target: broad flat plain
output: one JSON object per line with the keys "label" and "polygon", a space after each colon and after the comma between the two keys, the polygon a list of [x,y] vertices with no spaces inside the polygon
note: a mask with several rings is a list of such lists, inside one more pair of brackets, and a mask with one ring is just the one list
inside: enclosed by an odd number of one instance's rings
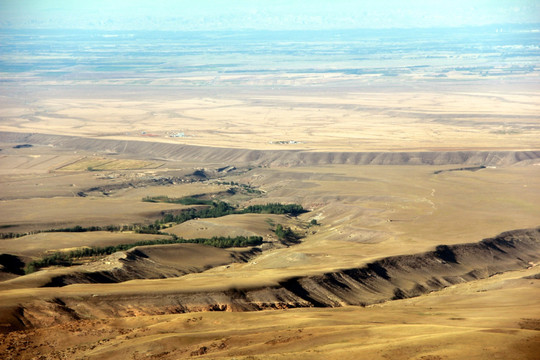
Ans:
{"label": "broad flat plain", "polygon": [[[491,45],[480,51],[464,32],[434,34],[456,40],[446,47],[426,33],[387,34],[323,33],[316,41],[307,33],[288,40],[281,34],[265,34],[269,46],[251,34],[203,34],[194,39],[180,34],[160,34],[153,43],[141,34],[90,37],[79,32],[58,45],[49,57],[35,57],[41,42],[19,33],[19,46],[28,52],[5,52],[0,116],[0,227],[5,234],[74,226],[150,224],[167,212],[179,213],[189,205],[141,202],[145,196],[183,197],[203,194],[241,207],[274,202],[300,204],[309,211],[298,216],[247,214],[192,220],[163,231],[187,238],[218,236],[261,235],[266,243],[260,251],[241,257],[242,249],[218,250],[200,245],[141,247],[138,251],[112,255],[74,268],[47,268],[28,275],[4,272],[0,286],[1,351],[9,358],[105,358],[364,359],[533,359],[540,353],[538,251],[522,255],[533,260],[499,273],[490,273],[483,257],[464,266],[464,274],[490,274],[450,283],[435,291],[363,306],[352,305],[340,299],[338,291],[324,295],[338,305],[332,307],[308,301],[322,295],[319,286],[305,287],[303,299],[286,297],[292,280],[357,269],[390,257],[429,253],[439,245],[473,244],[506,231],[537,228],[540,212],[540,84],[534,34],[517,29],[514,37],[495,36],[488,28],[475,35]],[[101,232],[61,233],[50,232],[0,240],[0,251],[27,262],[54,251],[137,242],[157,235]],[[304,236],[298,244],[280,244],[271,224],[285,224]],[[121,272],[129,258],[132,274],[125,282],[103,281],[86,274]],[[107,49],[117,41],[139,57],[110,55]],[[430,271],[427,260],[411,264],[413,278]],[[258,192],[227,193],[231,182],[247,185]],[[365,164],[353,160],[356,153],[368,153],[381,160]],[[151,261],[172,276],[156,276],[146,265]],[[81,54],[74,43],[83,38],[89,46]],[[199,168],[208,174],[204,179],[191,176]],[[132,149],[150,146],[146,155]],[[173,152],[172,144],[192,155]],[[483,154],[481,162],[465,154]],[[236,303],[240,293],[249,306]],[[59,277],[73,281],[57,286]],[[229,172],[217,170],[229,166],[237,168]],[[221,54],[209,56],[205,48]],[[33,147],[13,148],[28,143]],[[373,287],[373,293],[387,290]]]}

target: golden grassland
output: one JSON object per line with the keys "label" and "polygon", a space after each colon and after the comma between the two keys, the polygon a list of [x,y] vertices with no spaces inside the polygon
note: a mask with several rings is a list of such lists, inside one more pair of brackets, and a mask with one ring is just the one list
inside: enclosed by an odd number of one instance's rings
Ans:
{"label": "golden grassland", "polygon": [[[342,166],[270,169],[256,169],[238,177],[239,181],[249,181],[268,192],[267,197],[252,199],[253,203],[285,201],[299,202],[312,211],[299,217],[304,224],[315,218],[321,225],[310,228],[302,244],[273,250],[263,254],[253,261],[224,269],[217,269],[180,278],[149,282],[142,280],[114,285],[114,291],[131,293],[142,286],[150,291],[156,291],[163,286],[194,290],[198,289],[225,288],[239,284],[275,284],[284,278],[359,266],[376,258],[432,250],[436,245],[474,242],[510,229],[537,227],[540,199],[539,166],[502,168],[435,174],[436,166]],[[98,220],[108,226],[112,220],[129,222],[152,210],[156,219],[162,209],[182,207],[174,204],[144,203],[138,198],[130,198],[127,190],[124,197],[53,198],[5,201],[13,211],[4,215],[3,223],[10,224],[26,219],[34,223],[47,224],[58,218],[70,219],[71,223],[95,224]],[[215,235],[222,230],[271,235],[266,215],[235,215],[217,219],[195,220],[170,229],[178,235],[192,237]],[[78,242],[79,246],[89,245],[92,241],[85,243],[82,236]],[[271,217],[275,223],[282,223],[279,217]],[[39,242],[43,234],[33,238]],[[23,219],[15,214],[26,214]],[[71,247],[67,243],[61,247]]]}
{"label": "golden grassland", "polygon": [[275,225],[280,224],[284,226],[298,226],[299,222],[284,215],[256,214],[239,214],[237,215],[230,215],[219,218],[199,219],[180,224],[167,229],[167,233],[175,234],[184,238],[207,238],[227,234],[230,236],[250,236],[257,235],[276,238],[273,232]]}
{"label": "golden grassland", "polygon": [[[16,335],[36,350],[24,353],[22,359],[30,358],[37,353],[47,356],[63,354],[70,358],[108,359],[149,354],[165,359],[193,358],[198,355],[215,359],[280,359],[284,358],[307,359],[458,359],[462,358],[487,359],[499,358],[510,359],[534,359],[540,349],[538,330],[540,313],[536,302],[532,301],[540,292],[537,281],[528,280],[525,276],[538,273],[538,268],[497,275],[491,278],[458,285],[425,296],[365,307],[348,307],[333,309],[300,309],[241,313],[229,312],[211,312],[168,315],[136,316],[112,319],[86,320],[65,323]],[[0,346],[6,348],[13,339],[7,334]]]}
{"label": "golden grassland", "polygon": [[[270,240],[274,235],[269,221],[301,229],[307,234],[300,244],[267,249],[253,259],[214,267],[199,273],[165,279],[138,279],[115,284],[78,284],[55,288],[32,288],[32,278],[50,277],[62,271],[50,268],[28,276],[25,288],[0,290],[1,309],[28,303],[48,326],[1,336],[0,349],[20,348],[19,359],[39,356],[100,359],[126,357],[241,359],[403,359],[432,360],[474,358],[534,359],[540,351],[537,265],[454,286],[420,297],[365,307],[280,310],[247,313],[213,312],[165,315],[158,312],[160,299],[181,294],[276,286],[284,279],[358,267],[379,258],[433,250],[436,245],[474,242],[513,229],[537,227],[540,211],[540,167],[535,160],[523,163],[471,171],[434,172],[462,166],[386,166],[329,165],[289,167],[255,167],[246,172],[226,176],[226,180],[247,184],[264,192],[238,201],[244,206],[269,202],[300,203],[309,211],[295,219],[279,215],[235,215],[212,219],[197,219],[169,228],[175,235],[188,237],[259,234]],[[46,110],[36,114],[34,109],[13,99],[0,125],[2,131],[33,132],[250,149],[305,149],[313,151],[435,151],[501,149],[540,149],[539,95],[533,85],[518,91],[501,83],[501,87],[447,88],[438,91],[414,90],[309,92],[291,89],[280,92],[189,94],[101,98],[97,96],[70,96],[57,89],[32,104]],[[149,176],[179,168],[185,174],[213,163],[181,164],[146,158],[124,158],[46,147],[3,151],[0,161],[0,226],[4,232],[84,225],[111,225],[153,222],[167,212],[185,209],[183,205],[141,202],[144,196],[178,197],[225,191],[227,186],[210,182],[117,188],[106,195],[96,192],[81,198],[76,192],[105,184],[127,183],[138,172]],[[136,241],[137,235],[100,233],[77,234],[38,234],[1,242],[0,252],[33,256],[50,250]],[[67,314],[50,312],[55,299],[98,299],[102,296],[115,297],[129,308],[129,316],[113,318],[114,310],[105,302],[84,320],[74,321]],[[136,301],[145,296],[157,299],[155,316],[146,314]],[[182,263],[190,259],[180,256],[166,261]],[[183,131],[187,137],[171,138],[169,134]],[[205,248],[197,248],[197,257],[205,257]],[[119,177],[105,179],[104,173]],[[314,219],[319,225],[307,226]],[[290,140],[300,143],[276,143]]]}
{"label": "golden grassland", "polygon": [[83,158],[72,163],[61,167],[57,170],[66,171],[82,171],[86,170],[91,171],[100,171],[123,170],[155,169],[163,165],[163,163],[148,161],[125,159],[111,159],[99,157],[93,158]]}
{"label": "golden grassland", "polygon": [[98,225],[102,226],[123,224],[146,223],[154,220],[160,216],[161,211],[186,208],[187,206],[176,204],[166,204],[144,203],[140,200],[110,199],[103,197],[72,197],[63,197],[39,199],[27,199],[7,200],[2,203],[2,223],[16,226],[17,231],[23,232],[27,229],[34,230],[39,228],[46,229],[69,227],[76,225],[87,226]]}
{"label": "golden grassland", "polygon": [[[503,81],[496,84],[464,84],[466,91],[456,85],[436,88],[431,84],[404,89],[403,85],[388,89],[372,88],[362,83],[357,87],[333,87],[332,91],[318,92],[314,89],[307,92],[293,88],[284,88],[279,91],[263,91],[253,88],[251,93],[229,91],[210,94],[194,91],[192,96],[180,91],[177,98],[164,94],[162,89],[138,96],[116,94],[110,98],[63,93],[61,88],[39,98],[31,107],[13,100],[5,104],[6,115],[0,126],[1,131],[31,132],[164,142],[232,148],[271,149],[309,149],[313,151],[376,151],[486,149],[539,149],[540,130],[537,125],[540,108],[540,97],[537,88],[528,85],[516,92],[515,85]],[[46,111],[37,115],[33,109],[37,106]],[[184,137],[173,138],[169,135],[184,132]],[[282,144],[291,140],[299,142],[295,144]]]}
{"label": "golden grassland", "polygon": [[55,232],[34,234],[15,239],[5,239],[0,242],[0,253],[8,253],[25,256],[40,257],[47,253],[58,251],[69,251],[85,247],[101,247],[113,245],[132,243],[145,240],[152,240],[161,239],[166,237],[162,235],[126,233],[115,233],[104,231],[97,231],[95,232],[73,233],[61,233]]}

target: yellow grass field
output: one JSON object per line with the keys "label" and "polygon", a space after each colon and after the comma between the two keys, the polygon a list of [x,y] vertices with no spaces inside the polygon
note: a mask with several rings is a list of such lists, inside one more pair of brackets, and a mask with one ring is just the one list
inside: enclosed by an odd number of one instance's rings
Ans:
{"label": "yellow grass field", "polygon": [[[53,358],[80,359],[152,358],[169,359],[413,359],[417,360],[478,359],[535,359],[540,351],[538,266],[537,239],[530,239],[531,249],[482,247],[495,253],[474,259],[473,247],[454,248],[456,255],[473,257],[470,263],[443,256],[452,245],[478,242],[515,229],[535,229],[540,225],[539,96],[532,74],[517,85],[506,78],[496,88],[477,79],[468,86],[437,85],[370,89],[366,82],[304,74],[296,80],[333,84],[335,91],[285,88],[279,91],[246,87],[228,92],[180,91],[150,87],[136,94],[103,88],[103,93],[66,92],[59,86],[30,104],[12,97],[5,107],[10,116],[1,121],[0,234],[74,226],[152,224],[168,213],[178,214],[191,207],[179,204],[142,202],[143,197],[166,196],[173,198],[200,195],[241,207],[269,203],[300,204],[308,211],[296,217],[272,214],[239,214],[213,218],[197,218],[161,229],[163,235],[97,232],[89,233],[42,233],[0,240],[0,259],[5,281],[0,282],[0,351],[14,359]],[[68,268],[53,266],[24,276],[23,263],[53,251],[89,246],[105,246],[166,237],[168,233],[187,238],[260,235],[265,243],[253,249],[218,249],[192,244],[149,246],[118,252]],[[343,294],[360,289],[383,302],[353,307]],[[279,242],[274,231],[278,223],[303,235],[298,243]],[[368,166],[354,160],[358,151],[382,160]],[[230,194],[231,182],[242,184],[257,192]],[[31,147],[15,148],[41,134],[68,135],[76,138],[43,136]],[[451,276],[434,274],[436,266],[455,269]],[[351,274],[365,274],[364,280],[350,283]],[[170,137],[177,132],[185,132],[185,137]]]}
{"label": "yellow grass field", "polygon": [[155,169],[163,165],[163,163],[159,163],[147,161],[133,160],[126,159],[118,160],[114,160],[103,158],[84,158],[60,168],[57,170],[70,171],[82,171],[86,170],[91,171],[100,171],[123,170]]}
{"label": "yellow grass field", "polygon": [[[208,96],[183,97],[171,99],[149,95],[146,99],[93,97],[75,98],[62,93],[38,99],[36,105],[48,111],[47,115],[34,116],[32,122],[25,119],[33,111],[22,104],[10,105],[11,111],[19,115],[2,122],[0,130],[98,137],[233,148],[268,149],[308,149],[314,151],[368,151],[494,149],[536,149],[540,147],[540,133],[537,127],[540,98],[537,89],[525,87],[516,93],[510,85],[503,83],[496,87],[486,85],[467,91],[447,89],[436,89],[378,92],[354,90],[354,86],[337,88],[335,93],[318,94],[315,90],[307,94],[294,89],[284,89],[282,94],[262,92],[255,87],[249,97],[231,91],[216,97]],[[177,131],[185,133],[185,137],[173,138],[168,135]],[[279,144],[292,140],[298,144]],[[364,84],[360,84],[360,89],[370,89]],[[154,137],[144,136],[151,133]]]}

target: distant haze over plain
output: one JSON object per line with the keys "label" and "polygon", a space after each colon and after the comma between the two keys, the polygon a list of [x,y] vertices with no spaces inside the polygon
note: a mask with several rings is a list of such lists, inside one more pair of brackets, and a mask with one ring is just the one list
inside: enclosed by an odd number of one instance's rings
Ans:
{"label": "distant haze over plain", "polygon": [[446,1],[424,0],[394,0],[370,1],[336,0],[331,1],[313,0],[278,0],[274,1],[260,0],[188,0],[163,0],[159,1],[137,0],[96,0],[90,1],[68,0],[1,0],[0,5],[0,29],[53,29],[146,30],[200,31],[217,30],[315,30],[373,28],[415,28],[477,26],[495,24],[521,24],[540,23],[540,0],[456,0]]}

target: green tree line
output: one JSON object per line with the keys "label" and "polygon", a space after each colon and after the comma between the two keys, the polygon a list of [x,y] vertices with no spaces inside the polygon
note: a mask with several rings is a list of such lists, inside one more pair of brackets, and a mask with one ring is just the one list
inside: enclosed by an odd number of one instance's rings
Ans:
{"label": "green tree line", "polygon": [[194,197],[170,198],[167,196],[158,196],[150,197],[148,196],[142,199],[143,202],[148,202],[159,203],[157,202],[166,203],[170,203],[188,205],[212,205],[214,201],[201,199]]}
{"label": "green tree line", "polygon": [[[138,233],[153,234],[163,234],[159,231],[164,228],[164,224],[174,223],[179,224],[197,218],[215,218],[233,214],[245,214],[249,213],[262,214],[286,214],[296,216],[307,211],[299,204],[292,204],[270,203],[262,205],[252,205],[242,209],[238,209],[225,202],[219,201],[215,202],[209,201],[212,203],[208,207],[200,209],[187,209],[177,214],[166,213],[161,219],[156,220],[154,224],[146,225],[135,224],[131,225],[119,225],[93,226],[85,227],[78,225],[72,227],[43,230],[39,230],[27,233],[8,233],[0,234],[0,239],[17,238],[22,236],[44,232],[82,232],[105,231],[115,232],[124,231],[134,231]],[[173,201],[180,200],[188,202],[192,200],[185,200],[180,199],[170,198]],[[196,201],[208,201],[192,198]]]}
{"label": "green tree line", "polygon": [[175,223],[179,224],[196,218],[214,218],[234,214],[245,214],[249,213],[260,214],[288,214],[294,216],[306,212],[300,204],[289,204],[271,203],[263,205],[252,205],[242,209],[237,209],[225,202],[218,201],[212,203],[211,207],[200,209],[191,209],[185,210],[176,215],[168,213],[159,221],[160,224],[171,223]]}

